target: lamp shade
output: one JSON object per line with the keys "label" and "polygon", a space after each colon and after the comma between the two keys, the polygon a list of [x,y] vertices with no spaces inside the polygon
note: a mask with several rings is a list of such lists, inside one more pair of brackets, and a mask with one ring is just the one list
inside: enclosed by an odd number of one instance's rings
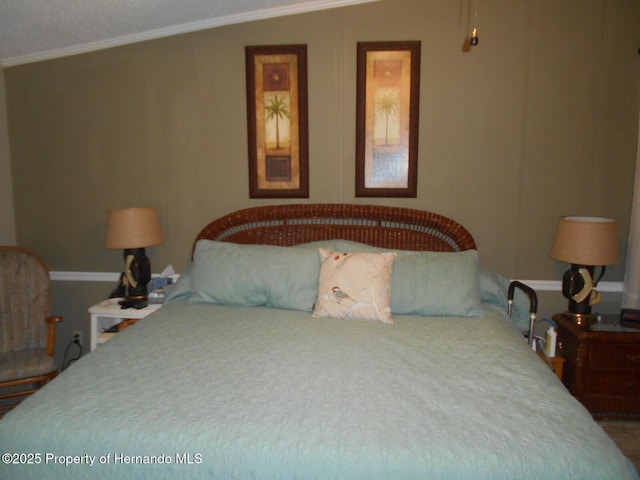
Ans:
{"label": "lamp shade", "polygon": [[113,209],[109,210],[107,216],[107,221],[105,247],[112,249],[122,249],[143,248],[161,244],[164,240],[162,230],[157,212],[154,207],[134,207],[136,208]]}
{"label": "lamp shade", "polygon": [[577,265],[594,266],[602,266],[616,264],[619,259],[619,253],[617,239],[617,224],[614,219],[597,217],[566,216],[559,219],[551,252],[551,257],[560,261]]}

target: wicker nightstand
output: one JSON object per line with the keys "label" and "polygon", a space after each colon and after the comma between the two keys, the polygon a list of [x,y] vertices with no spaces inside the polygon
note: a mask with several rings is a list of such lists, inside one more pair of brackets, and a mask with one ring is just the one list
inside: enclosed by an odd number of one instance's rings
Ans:
{"label": "wicker nightstand", "polygon": [[640,419],[640,329],[621,327],[617,316],[605,315],[601,316],[601,321],[592,321],[579,325],[566,314],[555,314],[552,319],[558,323],[558,339],[565,362],[563,376],[563,382],[572,394],[598,419],[611,418]]}

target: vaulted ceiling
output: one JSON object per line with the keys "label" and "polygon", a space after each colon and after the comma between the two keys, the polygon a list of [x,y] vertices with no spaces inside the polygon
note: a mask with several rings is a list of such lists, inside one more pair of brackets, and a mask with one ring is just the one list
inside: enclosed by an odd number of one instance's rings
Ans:
{"label": "vaulted ceiling", "polygon": [[368,2],[378,0],[0,0],[0,66],[10,66],[106,48],[156,38],[225,25]]}

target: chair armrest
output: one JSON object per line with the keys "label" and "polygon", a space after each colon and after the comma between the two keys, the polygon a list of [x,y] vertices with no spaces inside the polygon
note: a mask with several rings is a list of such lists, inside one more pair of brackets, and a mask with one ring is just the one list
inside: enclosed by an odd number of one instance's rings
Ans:
{"label": "chair armrest", "polygon": [[48,356],[54,356],[55,352],[56,324],[63,321],[63,316],[47,316],[46,321],[48,324],[47,350]]}

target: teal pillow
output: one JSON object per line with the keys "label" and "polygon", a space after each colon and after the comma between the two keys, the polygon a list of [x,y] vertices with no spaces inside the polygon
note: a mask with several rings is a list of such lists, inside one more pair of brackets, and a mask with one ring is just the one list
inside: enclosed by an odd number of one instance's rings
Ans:
{"label": "teal pillow", "polygon": [[[461,252],[440,252],[396,250],[398,256],[393,268],[391,299],[391,310],[393,314],[431,315],[446,316],[476,316],[482,314],[479,280],[479,254],[475,249]],[[339,251],[352,252],[381,252],[389,250],[347,240],[338,239],[326,242],[311,242],[300,247],[313,248],[321,246]]]}
{"label": "teal pillow", "polygon": [[227,242],[200,240],[196,245],[191,275],[191,279],[193,294],[188,301],[196,303],[204,302],[240,306],[270,306],[280,308],[305,311],[311,311],[317,297],[320,266],[320,259],[317,251],[303,248],[262,245],[244,245]]}
{"label": "teal pillow", "polygon": [[407,314],[449,316],[476,316],[482,314],[482,310],[478,280],[479,256],[475,249],[461,252],[421,252],[399,251],[392,278],[391,310],[395,314]]}
{"label": "teal pillow", "polygon": [[189,298],[193,294],[192,287],[192,274],[193,264],[189,264],[183,273],[179,277],[177,281],[169,290],[165,299],[164,303],[168,303]]}
{"label": "teal pillow", "polygon": [[[283,247],[264,245],[244,245],[206,240],[199,241],[194,252],[194,261],[189,271],[190,302],[205,302],[241,306],[255,306],[262,305],[311,312],[317,298],[320,261],[317,251],[319,247],[348,252],[383,252],[389,250],[347,240],[336,240],[312,242],[294,247]],[[423,252],[396,250],[398,254],[392,275],[391,310],[393,314],[453,316],[476,316],[482,313],[479,282],[479,257],[476,249],[460,252]]]}

